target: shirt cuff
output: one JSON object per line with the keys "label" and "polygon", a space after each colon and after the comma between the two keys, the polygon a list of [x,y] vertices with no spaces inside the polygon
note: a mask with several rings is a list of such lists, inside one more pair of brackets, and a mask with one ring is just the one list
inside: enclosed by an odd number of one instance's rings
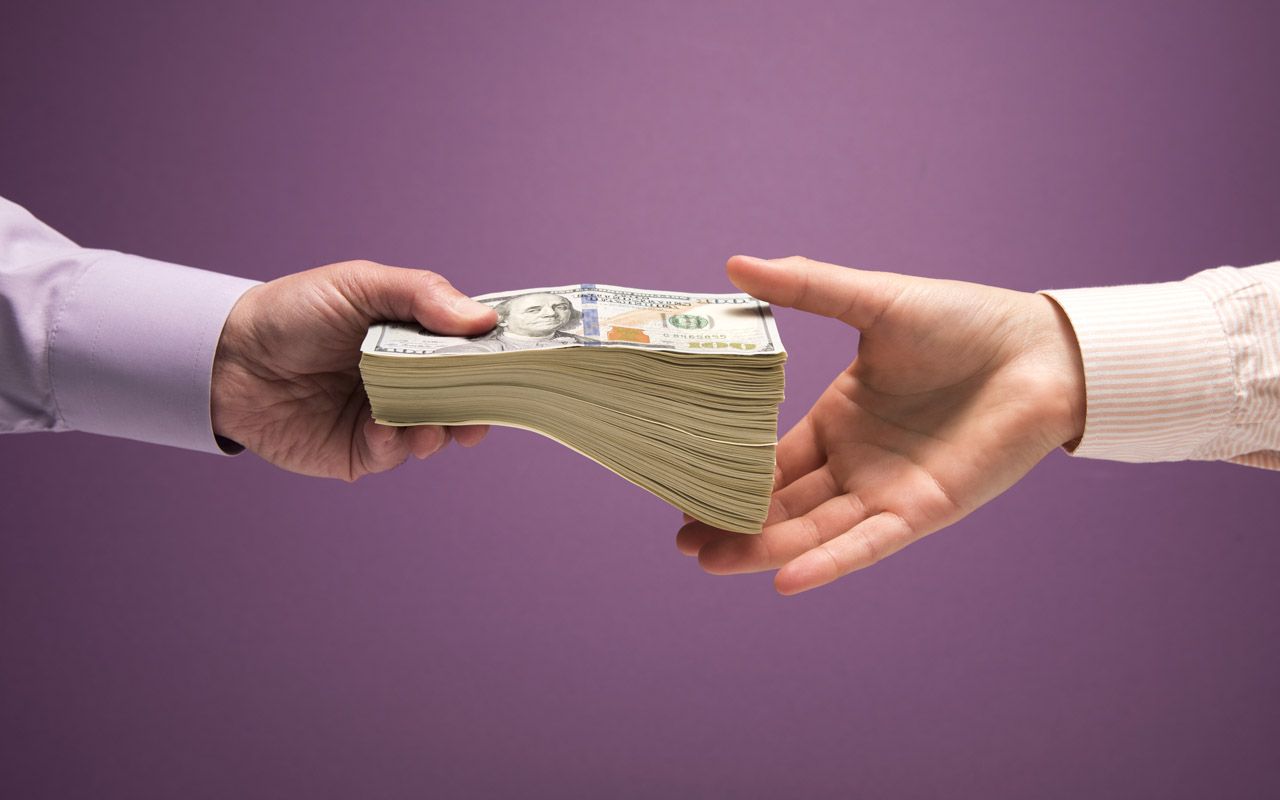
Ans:
{"label": "shirt cuff", "polygon": [[212,430],[210,407],[212,365],[222,328],[233,306],[255,281],[102,250],[101,256],[86,269],[56,319],[49,340],[50,374],[57,413],[68,428],[213,453],[222,453]]}
{"label": "shirt cuff", "polygon": [[1135,462],[1191,460],[1228,426],[1236,400],[1232,355],[1223,325],[1209,295],[1189,282],[1144,285],[1043,291],[1064,310],[1075,331],[1083,359],[1087,406],[1084,436],[1071,451],[1076,456]]}

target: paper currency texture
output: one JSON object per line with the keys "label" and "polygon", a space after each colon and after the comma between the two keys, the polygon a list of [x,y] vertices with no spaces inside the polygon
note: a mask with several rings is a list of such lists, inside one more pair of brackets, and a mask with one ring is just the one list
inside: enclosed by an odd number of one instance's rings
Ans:
{"label": "paper currency texture", "polygon": [[437,336],[413,324],[391,323],[372,327],[361,349],[367,353],[420,356],[487,353],[544,348],[603,345],[702,354],[747,355],[785,352],[768,306],[746,294],[706,294],[663,292],[593,284],[581,284],[481,295],[473,298],[496,308],[500,323],[492,333],[476,338]]}
{"label": "paper currency texture", "polygon": [[769,307],[747,295],[682,293],[583,284],[480,295],[476,299],[494,307],[499,321],[491,333],[471,338],[438,336],[411,322],[372,325],[363,344],[361,371],[376,421],[392,425],[487,423],[522,428],[541,433],[588,457],[698,519],[732,531],[758,532],[767,512],[773,476],[778,404],[782,399],[785,352]]}

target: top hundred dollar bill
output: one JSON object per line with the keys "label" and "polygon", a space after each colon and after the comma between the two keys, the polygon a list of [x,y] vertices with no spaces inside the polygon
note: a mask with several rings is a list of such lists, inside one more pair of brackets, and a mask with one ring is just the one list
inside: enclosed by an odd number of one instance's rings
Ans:
{"label": "top hundred dollar bill", "polygon": [[473,299],[493,307],[499,316],[495,330],[474,338],[438,336],[413,323],[388,323],[371,326],[362,346],[363,353],[391,356],[439,356],[492,353],[537,349],[602,346],[717,355],[752,355],[785,353],[769,306],[745,294],[699,294],[656,291],[595,284],[582,284],[479,295]]}

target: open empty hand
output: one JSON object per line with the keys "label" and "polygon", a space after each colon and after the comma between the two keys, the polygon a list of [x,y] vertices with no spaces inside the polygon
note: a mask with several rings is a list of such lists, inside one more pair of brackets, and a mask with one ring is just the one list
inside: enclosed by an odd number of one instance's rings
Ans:
{"label": "open empty hand", "polygon": [[[360,345],[371,322],[415,320],[429,330],[448,335],[476,335],[492,328],[497,320],[493,310],[462,295],[447,280],[429,271],[388,267],[367,262],[347,262],[290,275],[250,289],[234,307],[224,327],[215,358],[211,410],[215,433],[236,441],[278,467],[303,474],[352,480],[397,466],[411,454],[423,459],[448,443],[450,432],[438,426],[392,427],[373,424],[358,368]],[[452,427],[452,437],[467,446],[477,443],[487,430],[484,426]]]}
{"label": "open empty hand", "polygon": [[733,534],[691,521],[677,534],[677,546],[711,573],[725,574],[778,569],[774,586],[785,595],[814,588],[875,562],[923,536],[955,522],[1012,485],[1053,449],[1082,436],[1084,421],[1083,369],[1076,340],[1063,313],[1045,296],[965,283],[850,269],[800,258],[767,260],[738,256],[728,262],[729,277],[738,287],[762,300],[834,318],[861,331],[857,356],[777,446],[778,472],[770,515],[761,535]]}

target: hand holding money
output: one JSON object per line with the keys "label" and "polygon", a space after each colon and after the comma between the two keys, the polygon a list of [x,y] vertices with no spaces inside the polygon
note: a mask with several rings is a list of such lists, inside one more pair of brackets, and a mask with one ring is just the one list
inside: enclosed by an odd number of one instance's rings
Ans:
{"label": "hand holding money", "polygon": [[955,522],[1008,488],[1054,449],[1084,434],[1083,364],[1066,316],[1047,297],[978,285],[848,269],[798,258],[769,261],[737,256],[729,262],[729,276],[738,287],[763,300],[835,318],[861,331],[857,357],[834,381],[809,412],[778,444],[780,474],[767,524],[760,536],[740,536],[694,521],[679,532],[676,545],[712,573],[725,574],[779,569],[774,582],[780,593],[792,594],[819,586],[875,562],[923,536]]}
{"label": "hand holding money", "polygon": [[248,290],[229,315],[214,359],[211,412],[215,433],[290,471],[350,480],[392,468],[412,454],[424,459],[455,438],[465,446],[478,442],[491,422],[529,428],[551,436],[700,518],[727,530],[759,530],[767,509],[785,354],[766,306],[743,295],[690,295],[585,285],[485,296],[487,304],[468,299],[435,273],[352,261],[291,275]]}
{"label": "hand holding money", "polygon": [[494,307],[499,322],[493,332],[470,339],[442,336],[419,325],[391,323],[373,326],[363,344],[361,370],[376,420],[388,425],[497,424],[528,429],[553,438],[699,519],[729,531],[758,532],[765,518],[773,477],[778,403],[782,400],[784,351],[768,306],[743,294],[695,294],[584,284],[483,295],[475,299]]}
{"label": "hand holding money", "polygon": [[443,278],[429,271],[388,267],[366,262],[347,262],[287,276],[250,289],[234,307],[223,330],[214,363],[211,410],[215,433],[242,445],[276,466],[302,474],[351,480],[395,467],[412,454],[422,459],[439,450],[453,437],[466,446],[478,442],[485,432],[483,426],[394,428],[374,425],[358,371],[359,344],[374,320],[407,319],[441,333],[468,335],[491,330],[496,320],[492,310],[463,296]]}

